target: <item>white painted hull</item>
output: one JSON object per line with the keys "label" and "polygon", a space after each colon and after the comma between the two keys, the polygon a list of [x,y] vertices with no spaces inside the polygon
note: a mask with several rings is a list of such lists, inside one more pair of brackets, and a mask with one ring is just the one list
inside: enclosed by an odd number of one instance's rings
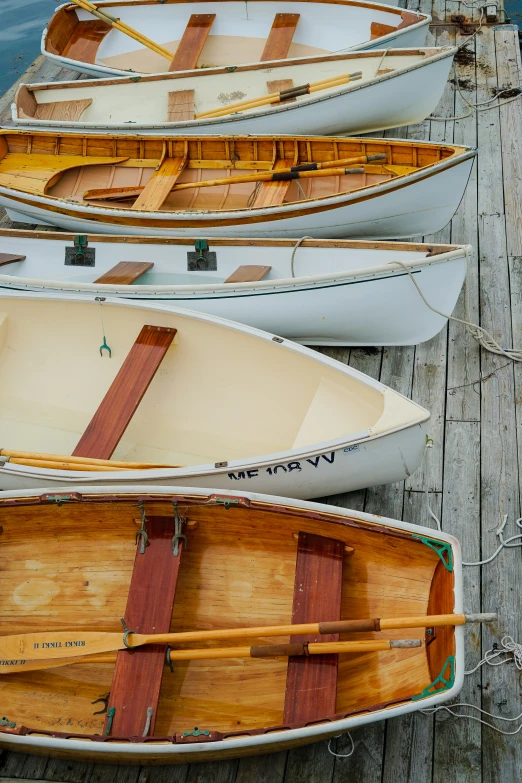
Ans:
{"label": "white painted hull", "polygon": [[[27,117],[12,104],[12,121],[21,128],[35,130],[135,133],[182,135],[187,133],[208,134],[350,134],[367,133],[421,122],[434,111],[443,93],[456,50],[447,48],[425,57],[414,57],[415,49],[409,57],[407,51],[393,52],[386,56],[350,57],[317,63],[298,62],[260,70],[206,73],[200,70],[192,72],[185,78],[166,77],[160,82],[153,77],[136,83],[129,80],[61,83],[55,89],[51,84],[33,91],[39,104],[72,100],[93,99],[92,105],[85,110],[78,121],[44,120]],[[216,95],[243,94],[245,100],[265,94],[267,79],[292,79],[295,85],[318,81],[332,74],[354,72],[363,67],[363,79],[350,84],[302,97],[295,102],[280,106],[272,106],[219,118],[176,122],[165,122],[168,91],[194,89],[197,112],[202,113],[216,108]],[[374,75],[380,66],[384,69],[396,69],[378,76]]]}
{"label": "white painted hull", "polygon": [[[10,447],[32,452],[70,454],[114,379],[135,339],[128,336],[140,333],[144,324],[175,328],[180,334],[180,352],[175,344],[154,381],[154,390],[145,394],[130,425],[113,454],[115,460],[148,462],[185,467],[104,472],[64,471],[16,464],[0,457],[0,489],[36,488],[69,484],[86,485],[115,483],[228,488],[238,488],[304,498],[315,497],[405,479],[416,470],[422,459],[429,413],[425,409],[358,371],[298,345],[239,324],[180,309],[107,298],[103,303],[72,296],[12,293],[2,296],[0,358],[6,379],[1,391],[0,427]],[[104,362],[98,349],[101,314],[109,334],[113,358]],[[209,366],[222,367],[222,378],[212,393],[208,407],[203,404],[202,390],[217,380]],[[24,325],[33,319],[46,324],[29,342]],[[228,359],[236,364],[233,378],[225,366]],[[55,352],[55,334],[62,334],[61,349]],[[238,406],[236,395],[244,401]]]}
{"label": "white painted hull", "polygon": [[[84,741],[75,738],[46,736],[38,733],[23,735],[1,732],[0,744],[15,751],[80,758],[87,755],[90,761],[102,760],[106,763],[144,763],[153,762],[163,764],[206,760],[205,755],[210,759],[274,752],[288,747],[322,740],[382,720],[405,715],[420,709],[428,709],[456,697],[464,684],[464,626],[455,626],[454,679],[450,687],[440,692],[435,690],[421,699],[404,701],[399,704],[383,705],[381,709],[358,713],[333,721],[324,721],[306,726],[263,733],[255,733],[208,742],[187,743],[177,742],[122,742],[114,739],[109,742]],[[331,513],[345,518],[414,535],[432,537],[433,531],[424,527],[368,513],[303,501],[289,499],[284,503],[287,507],[319,514]],[[453,589],[449,602],[453,613],[463,613],[462,556],[458,539],[441,531],[436,531],[437,540],[448,543],[451,548],[453,564]],[[239,492],[230,490],[227,494],[253,502],[258,501],[270,506],[281,504],[281,498],[246,491],[242,486]],[[130,491],[137,495],[147,495],[151,488],[144,484],[129,486],[118,484],[111,487],[114,493],[120,495]],[[61,488],[64,492],[77,492],[85,496],[104,492],[101,485],[90,487],[77,483]],[[185,485],[187,495],[201,495],[205,501],[214,489],[193,489],[191,485]],[[29,491],[2,493],[2,501],[31,497]],[[164,495],[170,498],[170,487],[158,485],[153,496]],[[58,488],[50,486],[49,491],[55,493]]]}
{"label": "white painted hull", "polygon": [[115,473],[50,470],[7,463],[0,465],[0,490],[37,489],[60,486],[111,486],[115,481],[129,489],[135,484],[170,487],[213,487],[220,490],[233,490],[265,493],[303,499],[352,491],[370,486],[393,483],[407,479],[419,466],[423,456],[427,431],[427,422],[422,422],[395,432],[373,438],[352,439],[338,444],[326,444],[323,449],[287,452],[269,456],[260,460],[232,461],[224,468],[216,468],[213,464],[190,469],[150,469],[143,471],[123,471]]}
{"label": "white painted hull", "polygon": [[[354,237],[369,239],[396,239],[435,233],[443,228],[452,218],[461,200],[472,168],[475,151],[470,149],[458,156],[444,160],[426,169],[407,174],[399,182],[391,180],[365,188],[362,198],[358,192],[341,194],[313,201],[256,209],[255,234],[260,237],[298,238],[307,235],[317,238]],[[68,203],[63,208],[58,200],[44,196],[23,194],[6,187],[0,187],[0,204],[6,208],[12,220],[37,224],[47,224],[82,233],[125,234],[136,236],[154,235],[163,237],[206,236],[210,233],[216,237],[247,237],[253,234],[251,210],[236,210],[232,212],[158,212],[149,214],[140,226],[131,221],[139,215],[131,210],[112,209]],[[186,221],[192,224],[187,228],[175,226]],[[117,222],[118,218],[130,221],[124,225]],[[210,231],[207,224],[210,219],[213,225]],[[295,213],[297,208],[300,213],[285,217],[289,213]]]}
{"label": "white painted hull", "polygon": [[[359,1],[353,5],[347,0],[338,3],[310,2],[303,3],[293,0],[289,2],[253,2],[246,8],[244,2],[198,2],[143,6],[138,3],[112,6],[104,2],[97,4],[174,53],[191,14],[215,12],[216,18],[209,39],[200,56],[198,67],[213,65],[234,65],[258,62],[276,12],[298,12],[301,16],[288,57],[306,57],[323,53],[424,46],[431,17],[417,12],[418,21],[373,39],[370,28],[372,22],[397,28],[402,21],[401,13],[403,9],[393,9],[391,4],[381,4]],[[48,42],[48,32],[52,25],[53,19],[42,33],[41,52],[57,65],[97,77],[112,76],[128,76],[129,69],[141,75],[168,71],[168,60],[156,54],[114,29],[107,34],[97,50],[94,62],[82,62],[54,51]],[[76,12],[80,21],[93,20],[88,13],[78,8]],[[220,46],[218,40],[220,35],[224,39]],[[61,5],[54,14],[61,13]],[[216,58],[216,44],[220,50]]]}
{"label": "white painted hull", "polygon": [[[89,248],[95,252],[95,267],[64,266],[65,249],[72,246],[72,236],[62,239],[60,234],[41,233],[41,238],[31,239],[27,231],[20,237],[0,232],[0,252],[26,255],[25,261],[4,267],[0,276],[0,289],[98,296],[116,296],[183,307],[241,322],[306,344],[321,345],[411,345],[430,339],[445,325],[446,320],[427,308],[404,268],[392,263],[394,259],[406,265],[431,304],[439,311],[450,314],[454,308],[466,274],[466,260],[471,247],[462,247],[437,255],[437,247],[426,257],[431,246],[404,246],[394,251],[389,245],[358,248],[358,243],[299,247],[294,262],[296,278],[291,276],[292,243],[282,247],[255,241],[247,248],[244,244],[216,245],[210,240],[209,249],[217,254],[216,271],[187,272],[187,251],[192,249],[190,245],[166,245],[159,240],[154,243],[97,242],[95,237],[89,237]],[[155,261],[151,280],[125,286],[107,285],[85,282],[87,278],[95,279],[108,270],[120,259],[131,261]],[[249,264],[271,264],[270,276],[256,283],[230,284],[220,283],[244,262],[247,251]],[[154,284],[154,276],[158,280],[178,279],[180,285]]]}

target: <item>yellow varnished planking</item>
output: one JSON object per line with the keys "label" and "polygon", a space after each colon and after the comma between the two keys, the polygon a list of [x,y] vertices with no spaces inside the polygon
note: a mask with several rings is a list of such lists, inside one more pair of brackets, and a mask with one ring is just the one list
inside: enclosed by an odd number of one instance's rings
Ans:
{"label": "yellow varnished planking", "polygon": [[[434,571],[440,559],[431,549],[411,539],[388,536],[370,526],[366,529],[267,510],[180,504],[180,513],[198,524],[188,532],[189,542],[183,558],[170,630],[174,631],[287,623],[291,619],[296,550],[294,535],[301,530],[340,539],[356,550],[345,561],[341,617],[351,619],[426,613]],[[138,506],[136,498],[132,502],[86,503],[0,508],[0,633],[76,628],[118,631],[124,609],[134,561]],[[275,726],[282,723],[287,665],[286,659],[223,660],[179,662],[172,673],[164,672],[155,736],[167,736],[197,727],[227,732]],[[108,692],[112,678],[113,664],[75,666],[0,677],[3,709],[10,719],[34,729],[92,734],[101,732],[103,724],[90,703]],[[411,697],[430,683],[425,648],[340,656],[337,713],[363,711],[375,705]],[[164,515],[173,513],[170,502],[146,502],[146,513]],[[423,638],[423,629],[387,632],[385,638]],[[282,637],[245,640],[241,643],[285,643]],[[350,634],[341,638],[371,638],[377,634]],[[44,586],[37,601],[38,586]],[[210,645],[223,646],[218,640]]]}

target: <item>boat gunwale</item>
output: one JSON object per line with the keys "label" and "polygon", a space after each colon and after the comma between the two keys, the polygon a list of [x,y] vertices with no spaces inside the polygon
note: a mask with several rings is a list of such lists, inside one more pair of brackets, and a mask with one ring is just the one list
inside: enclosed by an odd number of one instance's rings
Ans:
{"label": "boat gunwale", "polygon": [[[24,87],[34,93],[41,89],[53,89],[53,83],[37,84],[20,84],[15,94],[11,109],[11,118],[16,127],[28,127],[57,129],[66,128],[78,133],[85,131],[102,133],[106,130],[119,130],[123,133],[130,133],[140,130],[144,131],[178,129],[186,128],[195,132],[201,128],[257,119],[316,105],[332,99],[338,99],[412,72],[450,57],[454,58],[459,47],[439,47],[442,51],[408,67],[377,75],[363,82],[356,81],[335,88],[327,95],[312,95],[304,96],[299,101],[258,107],[245,112],[216,117],[177,121],[173,122],[169,121],[152,124],[134,122],[130,123],[93,121],[47,120],[34,117],[19,117],[17,100],[20,92]],[[133,82],[131,78],[113,79],[92,80],[79,83],[75,81],[54,83],[59,89],[95,86],[111,86],[120,81],[127,84]],[[219,69],[178,72],[167,75],[176,78],[183,78],[212,75],[225,75],[226,68]],[[299,58],[291,61],[277,61],[276,67],[299,64]],[[155,74],[148,77],[140,77],[140,81],[162,80],[162,75]],[[351,53],[353,54],[373,56],[374,50]],[[263,63],[244,67],[244,71],[255,70]],[[393,50],[393,56],[409,50]],[[329,60],[331,57],[323,57],[320,61]],[[338,59],[342,56],[337,55],[330,59]],[[349,58],[349,53],[341,57]]]}
{"label": "boat gunwale", "polygon": [[[65,214],[78,213],[86,219],[103,222],[103,218],[111,218],[113,223],[125,225],[124,220],[137,227],[147,227],[147,221],[154,221],[161,226],[162,222],[173,221],[172,227],[178,229],[190,227],[194,224],[199,228],[208,225],[214,225],[217,219],[219,227],[260,222],[267,220],[282,220],[339,208],[341,204],[347,206],[388,194],[429,178],[476,157],[477,149],[471,146],[439,144],[415,141],[414,146],[434,146],[451,152],[449,156],[396,177],[349,191],[267,207],[242,208],[224,211],[201,210],[143,211],[130,208],[125,209],[74,202],[65,198],[16,189],[2,185],[0,176],[0,192],[16,201],[28,204],[45,205],[50,211]],[[265,137],[277,140],[330,140],[337,137],[277,136],[269,135]],[[368,143],[380,143],[389,146],[399,141],[406,145],[408,140],[396,139],[370,139]],[[0,136],[12,133],[23,135],[37,135],[42,132],[1,129]],[[249,136],[233,136],[234,140],[260,138]],[[349,137],[348,141],[361,141],[356,137]],[[204,140],[215,139],[208,135]],[[109,133],[104,138],[113,138]],[[179,142],[184,137],[175,137]],[[123,138],[117,134],[114,138]]]}
{"label": "boat gunwale", "polygon": [[[67,281],[42,278],[29,278],[6,274],[0,274],[0,288],[5,287],[21,286],[25,288],[38,287],[44,290],[74,291],[80,293],[106,293],[110,295],[149,294],[173,294],[186,295],[192,292],[196,298],[199,294],[217,294],[257,292],[275,292],[282,288],[281,293],[306,290],[328,283],[342,285],[351,280],[364,282],[366,278],[386,279],[407,274],[402,265],[412,270],[445,263],[456,259],[467,258],[472,251],[471,245],[466,245],[444,253],[432,255],[419,259],[390,261],[373,267],[305,276],[301,276],[232,283],[211,283],[170,285],[134,284],[125,285]],[[395,264],[400,268],[391,268]]]}
{"label": "boat gunwale", "polygon": [[[373,721],[377,711],[382,711],[386,718],[409,713],[419,708],[419,701],[403,700],[374,705],[368,709],[350,713],[348,717],[339,718],[335,715],[311,724],[293,728],[275,726],[234,733],[222,732],[223,738],[204,742],[174,742],[169,737],[131,738],[123,739],[89,735],[77,735],[71,740],[68,734],[35,729],[19,733],[0,728],[0,744],[11,741],[16,745],[21,745],[97,755],[104,754],[122,754],[128,757],[157,754],[161,758],[197,753],[204,755],[219,751],[239,751],[273,744],[275,748],[288,742],[324,738]],[[174,493],[171,488],[156,487],[151,494],[149,486],[135,487],[132,494],[127,492],[124,486],[114,485],[108,493],[106,488],[93,486],[81,490],[79,502],[132,502],[138,497],[143,502],[183,497],[183,502],[201,505],[201,496],[211,502],[217,498],[230,497],[247,502],[249,508],[263,510],[269,505],[270,511],[318,519],[325,517],[329,523],[366,528],[374,528],[374,532],[412,540],[414,536],[426,534],[451,546],[454,561],[453,612],[462,613],[462,568],[460,544],[455,537],[447,533],[414,524],[340,507],[326,513],[324,504],[231,490],[220,493],[204,488],[199,489],[179,487]],[[449,700],[457,695],[464,682],[464,627],[454,626],[455,655],[455,679],[451,688],[431,695],[422,700],[424,708]],[[0,493],[0,509],[53,502],[43,495],[36,496],[33,490],[15,490]],[[49,493],[56,498],[60,490],[53,490]],[[17,502],[16,498],[27,498],[26,502]],[[88,501],[83,495],[95,496]],[[70,493],[69,488],[62,488],[64,492]],[[124,497],[116,496],[119,491]]]}
{"label": "boat gunwale", "polygon": [[[362,7],[367,7],[400,15],[405,11],[417,16],[418,21],[410,24],[403,28],[398,28],[387,34],[376,39],[377,44],[372,46],[372,40],[361,42],[352,47],[346,47],[358,52],[362,46],[371,51],[382,43],[391,43],[400,35],[430,24],[432,20],[431,15],[418,11],[361,0],[291,0],[291,2],[305,2]],[[127,76],[127,71],[115,68],[81,61],[50,52],[47,48],[48,31],[56,15],[67,7],[74,11],[78,7],[66,2],[56,8],[49,21],[42,32],[41,41],[41,53],[52,61],[59,63],[61,67],[71,67],[76,70],[79,63],[86,65],[86,70],[113,76]],[[143,5],[156,5],[158,0],[143,0],[143,2],[106,2],[102,1],[97,3],[100,7]],[[165,0],[166,4],[171,4],[188,2],[189,4],[197,0]],[[280,62],[280,60],[267,61],[267,64]],[[135,72],[139,76],[151,75]],[[215,2],[227,2],[227,0],[215,0]],[[298,58],[306,62],[306,57]]]}

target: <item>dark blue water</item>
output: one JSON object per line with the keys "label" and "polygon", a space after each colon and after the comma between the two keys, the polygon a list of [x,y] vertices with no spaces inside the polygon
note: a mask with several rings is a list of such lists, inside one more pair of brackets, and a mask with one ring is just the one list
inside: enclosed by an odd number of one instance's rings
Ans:
{"label": "dark blue water", "polygon": [[[41,34],[49,19],[57,5],[56,0],[0,0],[0,95],[4,93],[19,77],[35,58],[39,54]],[[505,0],[505,10],[512,23],[518,25],[522,30],[522,0]]]}
{"label": "dark blue water", "polygon": [[4,93],[23,72],[35,58],[39,54],[41,33],[58,4],[53,0],[0,0],[0,94]]}
{"label": "dark blue water", "polygon": [[518,25],[522,31],[522,0],[505,0],[504,7],[507,15],[510,19],[512,23]]}

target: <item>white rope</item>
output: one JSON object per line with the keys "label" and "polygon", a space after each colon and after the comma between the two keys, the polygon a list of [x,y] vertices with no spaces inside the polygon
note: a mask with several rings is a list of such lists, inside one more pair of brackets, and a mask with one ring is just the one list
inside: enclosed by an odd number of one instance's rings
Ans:
{"label": "white rope", "polygon": [[[522,671],[522,645],[515,642],[511,636],[507,635],[501,639],[502,648],[494,648],[487,651],[484,656],[474,668],[468,671],[465,671],[465,675],[471,675],[486,663],[492,666],[497,666],[514,661],[517,669]],[[508,655],[499,660],[497,658]]]}
{"label": "white rope", "polygon": [[426,306],[431,310],[442,317],[458,323],[464,324],[473,338],[487,351],[499,355],[506,356],[515,362],[522,362],[522,349],[510,348],[503,349],[492,335],[482,327],[470,321],[469,285],[470,269],[469,256],[466,260],[467,270],[465,288],[465,319],[461,319],[454,316],[443,313],[429,303],[409,268],[401,261],[393,261],[387,263],[399,265],[409,276]]}
{"label": "white rope", "polygon": [[349,752],[345,754],[341,754],[336,752],[332,750],[331,745],[332,739],[336,739],[342,736],[342,734],[337,735],[331,738],[328,742],[328,750],[330,754],[337,758],[348,758],[353,755],[355,748],[353,738],[350,732],[345,732],[351,743],[351,748]]}
{"label": "white rope", "polygon": [[[503,548],[514,548],[522,546],[522,534],[516,534],[506,539],[503,536],[503,532],[509,515],[505,514],[501,525],[494,534],[499,538],[499,545],[493,554],[489,557],[477,562],[463,562],[463,566],[479,566],[487,564],[496,558]],[[522,530],[522,516],[515,521],[518,528]],[[510,543],[517,540],[517,543]]]}
{"label": "white rope", "polygon": [[522,723],[513,731],[504,731],[490,723],[472,715],[454,712],[454,708],[466,707],[475,710],[483,715],[486,715],[500,721],[509,722],[513,722],[522,719],[522,713],[514,717],[510,718],[493,714],[481,709],[475,705],[468,703],[459,703],[449,706],[441,705],[431,708],[427,708],[420,711],[424,714],[430,715],[444,710],[454,717],[459,718],[466,718],[477,722],[490,728],[497,733],[509,736],[518,734],[522,729]]}
{"label": "white rope", "polygon": [[[492,555],[479,561],[473,562],[462,562],[462,566],[480,566],[485,565],[493,561],[504,548],[514,548],[522,546],[522,533],[516,534],[504,539],[503,532],[509,516],[505,513],[502,523],[495,533],[498,538],[500,543]],[[426,505],[428,512],[435,522],[438,530],[442,530],[441,522],[432,509],[429,502],[429,494],[427,481],[425,483],[425,493]],[[426,437],[426,444],[421,465],[427,464],[427,458],[428,450],[433,447],[433,439]],[[522,531],[522,516],[514,521],[517,527]],[[503,637],[510,639],[512,637]]]}
{"label": "white rope", "polygon": [[292,278],[295,278],[295,272],[294,265],[295,255],[297,250],[302,243],[303,242],[307,239],[312,239],[312,237],[308,236],[304,236],[298,240],[293,249],[292,255],[291,258],[291,274]]}

